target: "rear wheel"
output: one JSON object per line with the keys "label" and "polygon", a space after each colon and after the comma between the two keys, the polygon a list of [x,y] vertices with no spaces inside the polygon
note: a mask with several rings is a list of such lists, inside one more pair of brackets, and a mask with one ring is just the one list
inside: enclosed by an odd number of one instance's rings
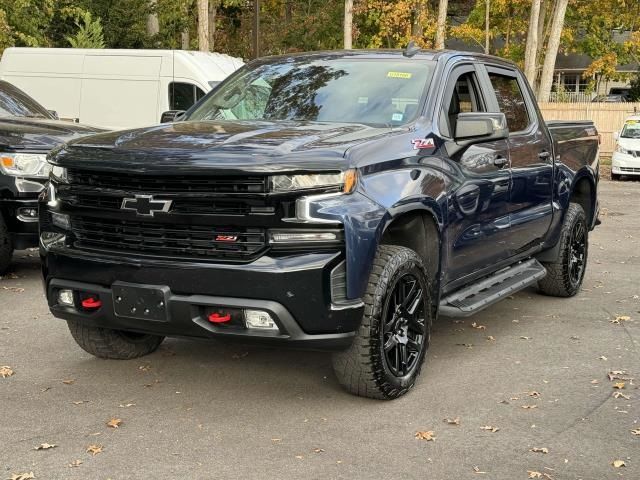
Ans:
{"label": "rear wheel", "polygon": [[569,297],[578,293],[582,284],[587,264],[588,250],[588,232],[586,215],[582,207],[576,203],[571,203],[565,217],[560,238],[560,251],[558,259],[553,262],[544,263],[548,273],[546,277],[539,281],[539,287],[542,293],[552,296],[563,297]]}
{"label": "rear wheel", "polygon": [[165,337],[155,335],[145,334],[86,326],[80,321],[72,320],[68,320],[67,323],[72,336],[78,345],[87,352],[99,358],[112,359],[131,359],[140,357],[154,352],[160,345]]}
{"label": "rear wheel", "polygon": [[376,256],[364,299],[365,307],[363,319],[352,346],[348,349],[333,355],[333,366],[339,382],[351,393],[361,396],[379,399],[394,399],[404,394],[413,387],[419,375],[429,344],[433,311],[430,296],[430,286],[421,258],[413,251],[401,246],[381,245]]}
{"label": "rear wheel", "polygon": [[6,272],[11,262],[13,254],[13,243],[7,226],[1,213],[0,216],[0,275],[4,275]]}

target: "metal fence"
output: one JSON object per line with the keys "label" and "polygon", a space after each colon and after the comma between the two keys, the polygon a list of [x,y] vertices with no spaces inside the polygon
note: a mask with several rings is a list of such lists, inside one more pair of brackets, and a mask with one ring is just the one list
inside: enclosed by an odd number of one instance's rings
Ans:
{"label": "metal fence", "polygon": [[545,120],[592,120],[596,127],[602,138],[601,149],[602,156],[610,156],[614,150],[615,146],[615,141],[613,137],[614,132],[620,131],[626,118],[635,113],[640,114],[640,103],[560,103],[542,102],[539,105]]}

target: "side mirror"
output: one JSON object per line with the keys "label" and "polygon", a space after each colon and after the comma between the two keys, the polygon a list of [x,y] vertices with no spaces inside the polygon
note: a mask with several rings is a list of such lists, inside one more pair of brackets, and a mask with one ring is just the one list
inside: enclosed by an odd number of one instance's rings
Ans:
{"label": "side mirror", "polygon": [[58,111],[52,110],[48,110],[48,111],[53,118],[53,119],[58,120],[59,120],[59,116],[57,112]]}
{"label": "side mirror", "polygon": [[455,141],[459,144],[467,144],[503,139],[507,138],[509,133],[506,120],[504,113],[471,112],[467,113],[461,113],[457,115],[455,131]]}
{"label": "side mirror", "polygon": [[181,120],[185,113],[185,111],[183,110],[170,110],[162,113],[160,120],[160,123],[170,123]]}
{"label": "side mirror", "polygon": [[619,138],[619,132],[615,131],[614,133],[613,131],[613,136],[614,140],[618,140]]}

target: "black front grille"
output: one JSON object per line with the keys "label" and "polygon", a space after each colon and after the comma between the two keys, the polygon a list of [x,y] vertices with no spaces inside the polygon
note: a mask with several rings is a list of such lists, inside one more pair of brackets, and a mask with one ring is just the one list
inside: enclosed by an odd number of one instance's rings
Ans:
{"label": "black front grille", "polygon": [[261,176],[161,176],[129,174],[98,173],[75,170],[68,170],[68,182],[75,186],[79,186],[120,191],[134,191],[150,193],[166,192],[174,194],[197,193],[230,194],[254,194],[267,193],[267,177]]}
{"label": "black front grille", "polygon": [[80,216],[73,216],[71,222],[77,248],[105,250],[134,253],[153,256],[172,257],[185,257],[203,259],[215,259],[246,260],[256,256],[266,247],[266,239],[265,230],[260,228],[228,227],[217,227],[197,225],[181,225],[173,223],[163,223],[96,218]]}

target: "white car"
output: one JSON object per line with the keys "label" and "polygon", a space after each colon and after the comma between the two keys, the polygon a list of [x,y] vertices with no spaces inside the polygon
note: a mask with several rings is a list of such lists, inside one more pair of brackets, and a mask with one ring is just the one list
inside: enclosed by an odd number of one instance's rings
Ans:
{"label": "white car", "polygon": [[635,175],[640,176],[640,116],[631,116],[626,121],[621,131],[614,134],[617,141],[615,150],[612,156],[612,161],[611,180],[619,180],[622,175]]}

